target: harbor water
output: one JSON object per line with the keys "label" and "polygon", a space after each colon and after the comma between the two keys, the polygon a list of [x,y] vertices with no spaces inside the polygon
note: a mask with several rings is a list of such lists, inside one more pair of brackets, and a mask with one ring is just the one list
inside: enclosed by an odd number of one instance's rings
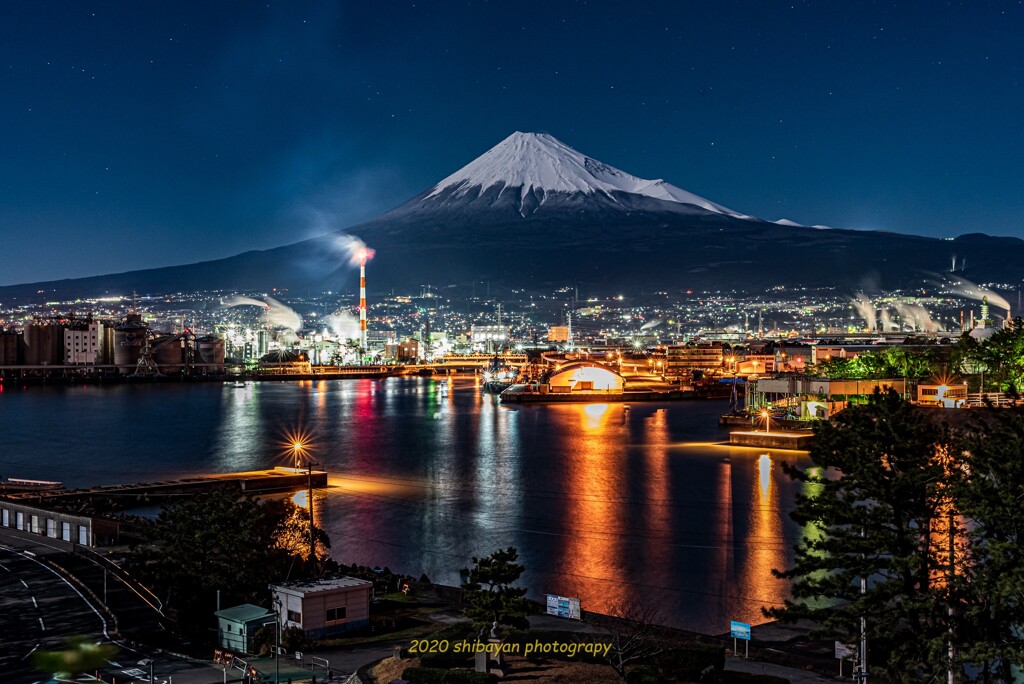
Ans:
{"label": "harbor water", "polygon": [[726,402],[613,403],[502,406],[471,376],[449,379],[421,378],[252,382],[242,387],[216,383],[3,388],[0,399],[3,436],[0,476],[60,480],[70,486],[120,483],[293,464],[292,440],[300,433],[309,444],[308,454],[331,474],[329,487],[316,495],[317,520],[332,536],[332,555],[341,562],[374,565],[448,584],[459,584],[459,570],[498,548],[515,546],[526,569],[523,580],[535,599],[549,593],[581,598],[583,610],[611,611],[632,605],[656,606],[659,620],[681,628],[717,634],[728,631],[728,620],[762,623],[761,608],[782,602],[788,585],[772,576],[771,569],[786,567],[802,531],[787,516],[801,487],[782,472],[782,461],[806,464],[806,453],[727,446],[728,435],[716,425]]}

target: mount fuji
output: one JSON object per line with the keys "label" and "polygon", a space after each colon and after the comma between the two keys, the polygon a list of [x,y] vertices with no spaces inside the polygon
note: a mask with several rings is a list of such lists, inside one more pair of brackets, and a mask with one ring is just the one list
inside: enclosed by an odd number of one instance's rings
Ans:
{"label": "mount fuji", "polygon": [[290,245],[202,263],[0,288],[0,299],[35,297],[40,289],[49,300],[127,292],[158,293],[207,290],[300,291],[352,290],[354,281],[346,258],[336,247],[342,234],[356,235],[376,250],[369,282],[371,291],[417,291],[421,285],[469,287],[478,282],[541,292],[574,284],[595,293],[724,289],[752,291],[775,286],[856,288],[867,277],[886,289],[913,282],[925,274],[944,271],[954,255],[970,266],[962,275],[980,281],[1019,282],[1024,272],[1024,241],[974,233],[948,240],[881,232],[805,227],[788,220],[768,221],[733,210],[661,180],[644,180],[587,156],[546,134],[516,132],[476,159],[412,199],[370,221]]}

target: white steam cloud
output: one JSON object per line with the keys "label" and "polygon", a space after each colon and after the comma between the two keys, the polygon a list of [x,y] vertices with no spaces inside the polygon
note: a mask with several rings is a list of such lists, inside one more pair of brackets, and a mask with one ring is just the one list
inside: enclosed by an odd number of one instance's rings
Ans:
{"label": "white steam cloud", "polygon": [[347,340],[358,338],[360,330],[358,319],[347,311],[339,310],[327,316],[325,320],[330,329],[338,338]]}
{"label": "white steam cloud", "polygon": [[302,326],[302,319],[294,309],[271,297],[267,297],[266,301],[269,306],[266,316],[267,323],[272,327],[284,328],[294,331],[299,330]]}
{"label": "white steam cloud", "polygon": [[858,315],[864,319],[866,328],[873,330],[877,330],[877,323],[876,310],[874,305],[871,301],[863,292],[858,292],[856,297],[849,299]]}
{"label": "white steam cloud", "polygon": [[971,282],[959,276],[948,276],[951,283],[949,286],[949,291],[954,294],[960,295],[978,301],[987,296],[989,304],[1003,309],[1008,312],[1010,311],[1010,304],[1006,299],[997,293],[989,289]]}
{"label": "white steam cloud", "polygon": [[283,328],[293,331],[299,330],[302,326],[302,319],[294,309],[271,297],[267,297],[265,301],[249,297],[236,295],[221,301],[221,307],[228,308],[239,306],[257,306],[264,309],[264,320],[270,327]]}
{"label": "white steam cloud", "polygon": [[337,237],[333,242],[334,248],[346,258],[350,266],[359,266],[362,261],[367,261],[373,258],[376,251],[370,248],[358,237],[346,234]]}
{"label": "white steam cloud", "polygon": [[229,308],[237,306],[248,305],[258,306],[265,309],[270,308],[268,304],[260,300],[245,296],[235,295],[219,302],[223,308]]}
{"label": "white steam cloud", "polygon": [[890,332],[896,329],[897,325],[892,321],[889,309],[885,308],[880,311],[879,319],[881,327],[880,330],[883,332]]}
{"label": "white steam cloud", "polygon": [[927,309],[921,305],[905,303],[897,303],[893,305],[905,324],[912,324],[916,330],[921,330],[927,332],[937,332],[941,329],[941,325],[937,322],[933,320]]}

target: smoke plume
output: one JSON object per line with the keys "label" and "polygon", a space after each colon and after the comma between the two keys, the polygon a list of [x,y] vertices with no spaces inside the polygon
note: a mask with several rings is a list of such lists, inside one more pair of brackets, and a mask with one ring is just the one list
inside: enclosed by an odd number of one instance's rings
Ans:
{"label": "smoke plume", "polygon": [[927,332],[938,332],[941,328],[940,324],[932,319],[930,314],[926,308],[917,304],[901,303],[896,303],[894,307],[905,324],[912,324],[916,330],[921,330]]}
{"label": "smoke plume", "polygon": [[270,297],[263,301],[249,297],[236,295],[221,301],[221,306],[227,308],[252,305],[264,309],[264,320],[269,327],[283,328],[293,331],[299,330],[302,326],[302,319],[295,310],[279,301]]}
{"label": "smoke plume", "polygon": [[863,292],[859,292],[855,297],[850,300],[856,312],[864,319],[866,327],[870,330],[877,330],[877,325],[876,310],[874,305],[868,297]]}
{"label": "smoke plume", "polygon": [[996,292],[967,280],[959,276],[948,276],[949,283],[948,288],[951,293],[955,294],[979,301],[986,296],[990,305],[1000,307],[1009,313],[1010,307],[1009,302],[1003,297]]}
{"label": "smoke plume", "polygon": [[339,310],[326,317],[325,321],[336,337],[347,340],[358,338],[360,330],[358,319],[348,312],[343,310]]}

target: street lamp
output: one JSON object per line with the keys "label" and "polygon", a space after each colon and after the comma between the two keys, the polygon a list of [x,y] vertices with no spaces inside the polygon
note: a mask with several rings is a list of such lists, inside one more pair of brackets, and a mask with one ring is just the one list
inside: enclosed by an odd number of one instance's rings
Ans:
{"label": "street lamp", "polygon": [[766,434],[770,434],[770,413],[766,410],[762,410],[761,415],[765,420]]}
{"label": "street lamp", "polygon": [[143,667],[148,666],[149,672],[149,680],[150,684],[154,684],[155,680],[153,666],[154,668],[154,661],[148,658],[138,661],[138,665],[143,666]]}
{"label": "street lamp", "polygon": [[280,639],[280,624],[277,620],[264,622],[261,626],[271,625],[271,624],[275,625],[275,683],[280,681],[280,671],[279,667],[280,649],[279,643]]}

